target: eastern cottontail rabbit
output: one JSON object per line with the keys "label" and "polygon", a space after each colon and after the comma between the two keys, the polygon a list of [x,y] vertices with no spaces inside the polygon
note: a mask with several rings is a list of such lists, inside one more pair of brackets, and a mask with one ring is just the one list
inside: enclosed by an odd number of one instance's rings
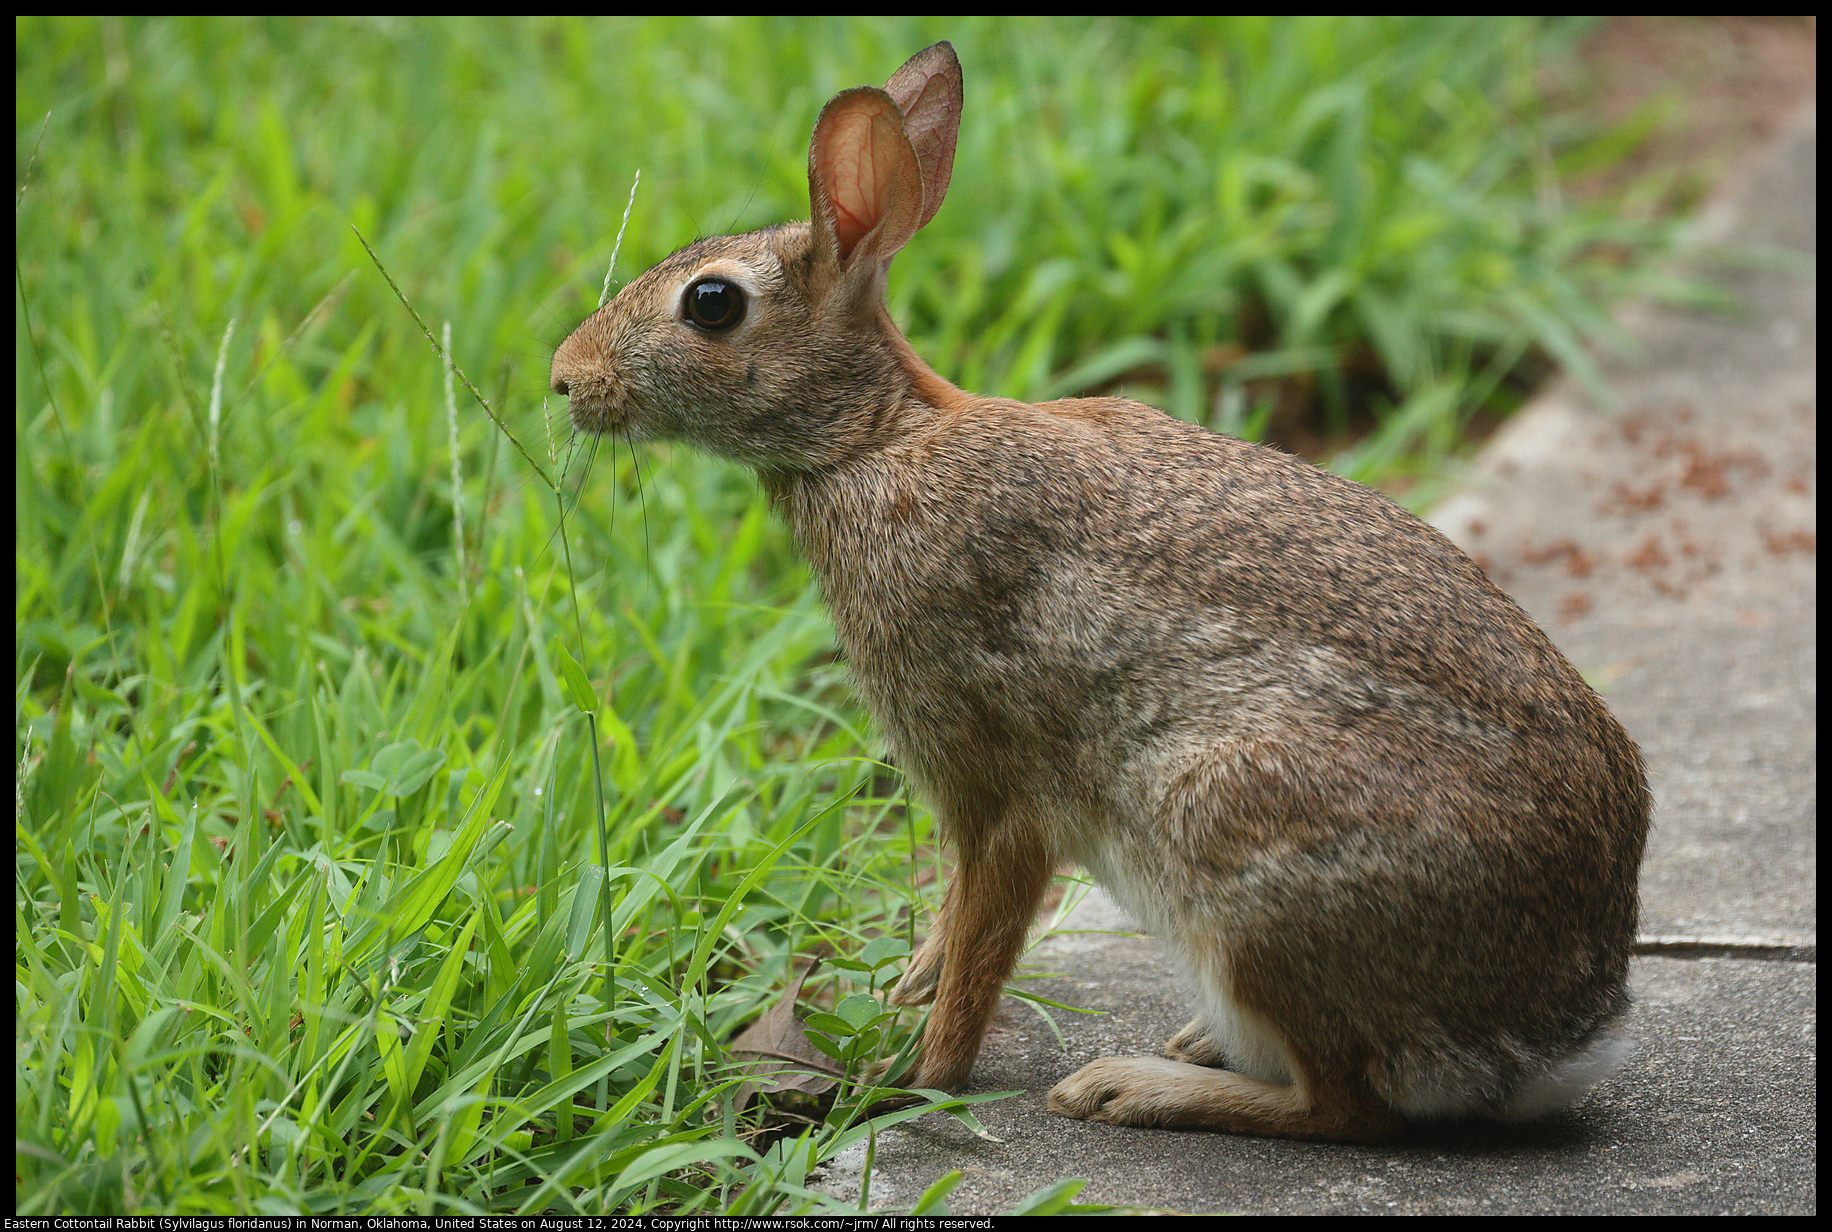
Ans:
{"label": "eastern cottontail rabbit", "polygon": [[560,345],[551,373],[578,429],[683,441],[754,467],[817,575],[851,669],[896,758],[933,809],[958,861],[937,922],[893,994],[902,1003],[934,1001],[911,1086],[952,1089],[964,1084],[1054,867],[1077,862],[1166,943],[1199,993],[1195,1017],[1159,1058],[1100,1059],[1057,1085],[1049,1106],[1075,1118],[1322,1139],[1383,1140],[1413,1117],[1533,1115],[1571,1102],[1620,1060],[1609,1029],[1622,1013],[1649,799],[1637,750],[1600,701],[1535,625],[1451,543],[1379,494],[1298,460],[1112,397],[1028,404],[964,393],[923,364],[889,318],[883,299],[889,261],[940,206],[950,178],[963,93],[956,54],[942,42],[915,55],[884,87],[842,91],[820,113],[808,157],[812,221],[691,243],[633,282]]}

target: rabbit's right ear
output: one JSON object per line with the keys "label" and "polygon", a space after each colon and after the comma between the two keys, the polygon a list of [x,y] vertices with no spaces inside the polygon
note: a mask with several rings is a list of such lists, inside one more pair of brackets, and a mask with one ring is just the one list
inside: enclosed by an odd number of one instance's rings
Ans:
{"label": "rabbit's right ear", "polygon": [[963,102],[963,89],[960,65],[951,44],[944,40],[912,56],[886,83],[885,89],[904,114],[904,130],[917,155],[921,168],[925,204],[917,226],[925,226],[939,208],[949,185]]}

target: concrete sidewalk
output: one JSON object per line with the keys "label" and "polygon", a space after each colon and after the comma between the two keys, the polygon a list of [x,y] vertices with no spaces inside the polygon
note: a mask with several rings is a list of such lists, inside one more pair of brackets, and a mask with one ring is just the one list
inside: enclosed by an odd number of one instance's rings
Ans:
{"label": "concrete sidewalk", "polygon": [[[1614,405],[1601,405],[1563,381],[1527,408],[1485,452],[1467,490],[1434,516],[1533,615],[1604,696],[1645,752],[1657,808],[1643,878],[1643,942],[1631,976],[1637,1003],[1625,1032],[1641,1042],[1638,1057],[1570,1114],[1523,1127],[1458,1126],[1418,1133],[1393,1147],[1363,1148],[1107,1127],[1048,1115],[1042,1101],[1053,1083],[1100,1055],[1154,1054],[1188,1018],[1188,1000],[1150,939],[1081,933],[1048,937],[1029,957],[1039,995],[1102,1014],[1053,1013],[1055,1028],[1010,997],[975,1073],[973,1091],[1020,1089],[1020,1096],[974,1108],[990,1139],[936,1113],[880,1137],[871,1185],[871,1205],[906,1208],[947,1171],[966,1173],[948,1203],[956,1214],[999,1212],[1060,1177],[1089,1178],[1079,1200],[1177,1212],[1698,1214],[1811,1213],[1816,1209],[1816,715],[1816,287],[1810,258],[1738,270],[1701,249],[1698,261],[1748,308],[1736,317],[1653,309],[1630,321],[1642,353],[1605,369]],[[1716,209],[1712,226],[1722,244],[1815,252],[1816,121],[1810,109]],[[1068,928],[1128,928],[1097,896],[1084,903]],[[859,1177],[833,1168],[824,1187],[856,1195]]]}

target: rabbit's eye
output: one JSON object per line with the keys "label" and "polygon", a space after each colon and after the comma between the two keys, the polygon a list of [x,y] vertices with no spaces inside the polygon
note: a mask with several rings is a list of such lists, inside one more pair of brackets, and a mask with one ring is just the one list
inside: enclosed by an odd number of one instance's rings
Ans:
{"label": "rabbit's eye", "polygon": [[744,294],[736,284],[717,278],[705,278],[690,284],[684,294],[683,307],[687,318],[698,327],[710,331],[724,331],[736,327],[744,318],[746,307]]}

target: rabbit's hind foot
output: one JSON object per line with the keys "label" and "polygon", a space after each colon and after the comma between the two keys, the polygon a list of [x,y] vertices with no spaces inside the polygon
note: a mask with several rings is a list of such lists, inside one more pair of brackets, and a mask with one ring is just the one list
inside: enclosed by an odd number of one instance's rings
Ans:
{"label": "rabbit's hind foot", "polygon": [[1181,1129],[1200,1129],[1274,1137],[1374,1143],[1392,1139],[1403,1124],[1398,1114],[1370,1099],[1328,1102],[1309,1099],[1299,1087],[1278,1085],[1228,1071],[1156,1057],[1105,1058],[1086,1066],[1050,1091],[1048,1108],[1064,1116],[1130,1126]]}

